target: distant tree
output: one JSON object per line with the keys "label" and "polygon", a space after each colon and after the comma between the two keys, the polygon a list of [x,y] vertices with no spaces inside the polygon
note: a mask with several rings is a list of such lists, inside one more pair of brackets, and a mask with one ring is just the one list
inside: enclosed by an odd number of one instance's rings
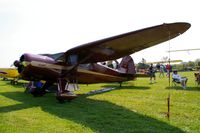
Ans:
{"label": "distant tree", "polygon": [[137,64],[137,69],[146,69],[150,66],[147,64],[146,65],[146,61],[143,57],[141,61],[141,62]]}
{"label": "distant tree", "polygon": [[174,65],[173,68],[174,69],[178,70],[179,71],[185,71],[186,69],[187,62],[186,64],[186,62],[182,62],[184,63]]}
{"label": "distant tree", "polygon": [[200,69],[200,59],[196,59],[195,62],[196,68],[199,69]]}
{"label": "distant tree", "polygon": [[142,63],[138,63],[137,68],[140,69],[145,69],[149,68],[149,65],[147,64]]}
{"label": "distant tree", "polygon": [[146,64],[146,61],[143,57],[141,63]]}
{"label": "distant tree", "polygon": [[191,61],[190,61],[188,62],[187,63],[187,67],[194,67],[195,66],[195,62]]}

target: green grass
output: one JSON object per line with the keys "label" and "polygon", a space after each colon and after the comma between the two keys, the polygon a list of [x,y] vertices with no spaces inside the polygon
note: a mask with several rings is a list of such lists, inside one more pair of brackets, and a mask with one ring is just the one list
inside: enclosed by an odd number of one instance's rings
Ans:
{"label": "green grass", "polygon": [[[179,74],[189,77],[188,87],[185,91],[179,85],[175,87],[169,87],[168,80],[167,78],[157,78],[157,83],[153,84],[149,84],[149,78],[138,78],[137,80],[124,83],[121,89],[118,84],[106,84],[80,85],[81,90],[76,93],[83,94],[92,90],[96,90],[105,87],[116,87],[116,89],[108,92],[92,95],[82,95],[78,98],[70,102],[65,102],[63,105],[58,103],[55,98],[55,94],[47,94],[43,97],[34,98],[29,94],[24,93],[23,85],[16,85],[14,86],[10,85],[8,81],[0,81],[0,133],[9,133],[13,132],[20,133],[24,132],[29,133],[47,132],[49,133],[60,132],[81,133],[87,132],[116,133],[139,132],[157,133],[164,132],[190,132],[195,133],[200,132],[200,86],[195,85],[193,72],[184,72]],[[171,107],[170,120],[166,119],[167,105],[167,99],[169,93],[171,97]]]}

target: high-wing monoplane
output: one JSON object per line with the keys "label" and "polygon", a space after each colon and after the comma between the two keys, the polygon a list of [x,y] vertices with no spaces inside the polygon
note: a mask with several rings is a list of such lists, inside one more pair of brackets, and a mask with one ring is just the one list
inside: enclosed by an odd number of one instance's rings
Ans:
{"label": "high-wing monoplane", "polygon": [[[18,69],[18,71],[23,79],[33,81],[38,81],[42,80],[46,81],[41,90],[44,92],[46,88],[57,82],[58,87],[58,91],[56,97],[60,101],[73,99],[77,96],[69,91],[69,87],[71,83],[75,89],[78,88],[78,83],[85,84],[97,83],[108,82],[117,82],[122,83],[122,82],[134,79],[136,77],[136,73],[133,59],[129,55],[144,49],[155,45],[169,40],[178,36],[183,33],[190,28],[191,25],[189,23],[181,22],[175,23],[163,24],[139,30],[123,34],[100,40],[78,46],[68,50],[68,51],[55,54],[49,54],[35,55],[26,53],[21,56],[19,60],[14,62],[14,64]],[[98,64],[97,62],[102,62],[110,60],[115,60],[121,58],[123,58],[117,69],[113,69],[103,65]]]}

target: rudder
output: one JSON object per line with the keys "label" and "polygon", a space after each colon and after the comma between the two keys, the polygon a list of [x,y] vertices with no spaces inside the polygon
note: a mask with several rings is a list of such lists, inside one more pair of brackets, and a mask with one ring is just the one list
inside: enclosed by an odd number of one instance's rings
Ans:
{"label": "rudder", "polygon": [[124,73],[131,74],[135,74],[136,73],[135,68],[134,62],[131,56],[126,56],[122,58],[122,60],[119,65],[119,69],[118,70]]}

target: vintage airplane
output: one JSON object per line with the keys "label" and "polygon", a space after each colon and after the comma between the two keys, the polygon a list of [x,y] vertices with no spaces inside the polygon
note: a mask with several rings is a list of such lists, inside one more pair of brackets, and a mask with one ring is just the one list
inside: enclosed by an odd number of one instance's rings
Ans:
{"label": "vintage airplane", "polygon": [[[117,82],[121,83],[125,81],[132,80],[136,77],[134,62],[130,55],[131,54],[155,45],[169,40],[178,36],[183,33],[190,28],[191,25],[189,23],[181,22],[175,23],[163,24],[139,30],[127,33],[104,39],[82,45],[71,49],[65,52],[55,54],[51,54],[35,55],[26,53],[21,56],[19,60],[14,62],[14,64],[18,69],[18,71],[23,79],[32,81],[36,81],[45,80],[46,82],[39,93],[41,94],[45,94],[45,88],[57,83],[58,87],[58,91],[56,97],[61,103],[65,100],[70,100],[78,96],[69,91],[69,82],[73,84],[74,88],[78,88],[78,83],[83,84],[87,84],[107,82]],[[110,60],[114,60],[123,57],[121,62],[116,70],[103,65],[97,64],[97,62],[102,62]]]}
{"label": "vintage airplane", "polygon": [[166,52],[177,52],[188,51],[186,52],[193,51],[200,50],[200,48],[196,48],[192,49],[184,49],[172,50]]}
{"label": "vintage airplane", "polygon": [[17,69],[15,68],[0,68],[0,78],[1,76],[4,80],[7,79],[11,79],[11,84],[17,84],[19,76],[20,76]]}
{"label": "vintage airplane", "polygon": [[[165,61],[157,61],[153,62],[149,62],[145,63],[150,65],[151,64],[168,64],[169,62],[169,60]],[[180,63],[184,61],[181,60],[170,60],[170,63]]]}

